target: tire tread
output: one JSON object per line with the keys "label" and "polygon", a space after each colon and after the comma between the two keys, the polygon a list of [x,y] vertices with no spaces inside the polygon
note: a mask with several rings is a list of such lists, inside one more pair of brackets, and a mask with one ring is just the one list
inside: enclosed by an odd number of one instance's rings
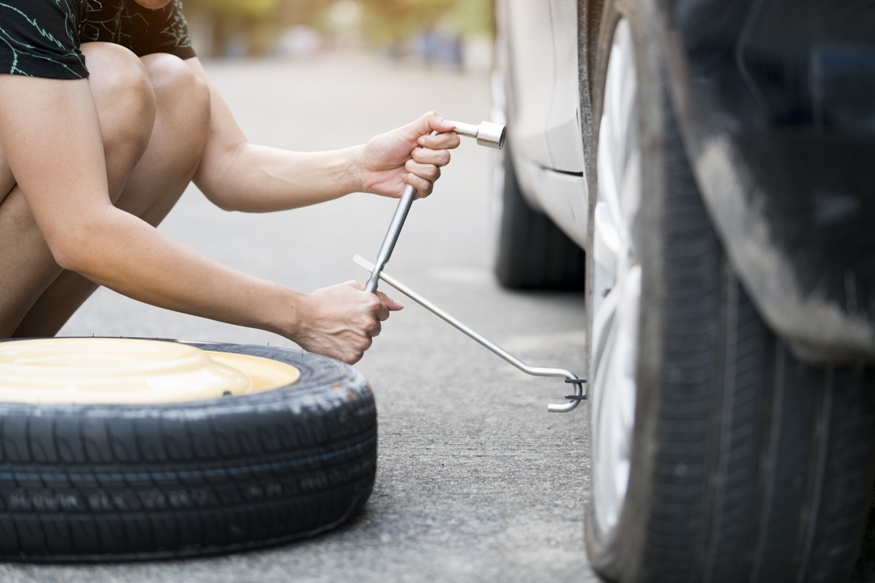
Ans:
{"label": "tire tread", "polygon": [[[314,355],[297,356],[290,363],[302,362],[302,384],[250,396],[221,399],[214,402],[172,404],[149,407],[113,406],[44,406],[24,404],[0,404],[0,545],[0,558],[36,562],[126,560],[197,556],[252,548],[297,539],[335,527],[360,510],[372,492],[376,468],[377,431],[374,398],[364,379],[350,368]],[[229,346],[209,349],[246,350],[275,358],[290,358],[285,350]]]}

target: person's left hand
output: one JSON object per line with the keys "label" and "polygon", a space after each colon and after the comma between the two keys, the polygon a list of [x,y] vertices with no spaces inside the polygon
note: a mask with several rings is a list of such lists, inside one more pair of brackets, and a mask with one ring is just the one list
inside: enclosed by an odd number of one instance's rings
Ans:
{"label": "person's left hand", "polygon": [[[422,198],[431,194],[434,182],[440,177],[440,168],[450,163],[450,151],[460,144],[460,137],[452,132],[454,125],[431,111],[412,123],[375,137],[364,146],[360,160],[362,191],[396,198],[400,197],[407,183],[417,189],[417,198]],[[431,136],[431,131],[438,131],[437,135]]]}

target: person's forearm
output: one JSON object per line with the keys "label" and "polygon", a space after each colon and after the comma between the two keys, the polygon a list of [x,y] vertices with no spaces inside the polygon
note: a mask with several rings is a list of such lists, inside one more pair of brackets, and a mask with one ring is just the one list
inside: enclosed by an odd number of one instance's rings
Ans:
{"label": "person's forearm", "polygon": [[170,239],[146,223],[122,211],[110,209],[106,220],[100,221],[88,235],[80,238],[82,247],[76,255],[75,264],[66,267],[74,269],[95,282],[134,299],[161,307],[237,325],[262,329],[291,338],[295,336],[299,313],[307,295],[237,271],[205,258]]}
{"label": "person's forearm", "polygon": [[219,180],[197,181],[199,186],[212,202],[224,209],[248,212],[269,212],[297,208],[335,199],[360,189],[361,185],[357,162],[360,146],[325,152],[293,152],[247,143],[243,143],[236,148],[227,165],[221,171]]}
{"label": "person's forearm", "polygon": [[210,200],[223,209],[253,212],[263,212],[292,209],[334,199],[361,189],[360,162],[361,146],[330,151],[309,153],[289,151],[251,144],[240,128],[221,94],[210,80],[197,57],[185,61],[208,87],[211,95],[210,133],[201,163],[194,178],[195,183]]}
{"label": "person's forearm", "polygon": [[[398,198],[408,185],[413,186],[421,197],[429,195],[442,167],[449,162],[449,149],[458,146],[458,136],[451,134],[454,125],[433,113],[428,113],[411,123],[373,138],[366,144],[333,151],[308,153],[288,151],[251,144],[244,135],[219,91],[211,81],[197,57],[185,61],[210,90],[210,128],[206,147],[194,180],[203,193],[221,209],[254,212],[266,212],[296,208],[334,199],[353,192],[365,192]],[[437,133],[430,141],[427,135]]]}
{"label": "person's forearm", "polygon": [[266,330],[286,337],[307,350],[339,359],[350,364],[357,362],[380,332],[382,321],[388,318],[390,312],[404,307],[379,292],[375,294],[364,291],[359,283],[350,282],[306,293],[291,289],[241,273],[209,260],[167,238],[149,225],[132,216],[112,208],[105,217],[73,236],[82,244],[66,267],[130,297],[158,306],[227,323]]}

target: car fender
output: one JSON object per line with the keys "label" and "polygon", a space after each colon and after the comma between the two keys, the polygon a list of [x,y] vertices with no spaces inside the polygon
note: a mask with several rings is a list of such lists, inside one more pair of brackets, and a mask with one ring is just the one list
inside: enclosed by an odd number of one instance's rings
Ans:
{"label": "car fender", "polygon": [[661,0],[661,42],[673,101],[690,161],[704,200],[731,263],[769,326],[802,357],[813,361],[875,359],[875,237],[870,233],[875,211],[875,48],[870,32],[875,29],[875,9],[840,8],[775,0],[701,1]]}

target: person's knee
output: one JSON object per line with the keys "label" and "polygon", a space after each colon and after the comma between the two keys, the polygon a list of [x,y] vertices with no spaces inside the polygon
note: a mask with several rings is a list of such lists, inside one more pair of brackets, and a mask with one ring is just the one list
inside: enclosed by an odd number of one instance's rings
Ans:
{"label": "person's knee", "polygon": [[159,117],[165,117],[161,122],[169,126],[187,146],[187,151],[198,158],[206,141],[209,128],[210,112],[210,93],[206,82],[197,75],[193,69],[180,58],[167,54],[155,54],[143,57],[143,63],[151,81],[153,90],[155,94]]}
{"label": "person's knee", "polygon": [[110,171],[117,163],[122,172],[129,172],[145,151],[152,133],[156,114],[156,99],[149,76],[140,59],[129,50],[117,45],[106,43],[86,43],[82,47],[90,73],[89,81],[100,121],[107,161]]}
{"label": "person's knee", "polygon": [[210,91],[207,83],[199,77],[190,64],[174,56],[166,54],[153,54],[142,58],[156,101],[156,116],[150,143],[145,155],[130,177],[119,206],[153,224],[157,225],[179,198],[192,179],[201,163],[207,143],[210,124]]}

